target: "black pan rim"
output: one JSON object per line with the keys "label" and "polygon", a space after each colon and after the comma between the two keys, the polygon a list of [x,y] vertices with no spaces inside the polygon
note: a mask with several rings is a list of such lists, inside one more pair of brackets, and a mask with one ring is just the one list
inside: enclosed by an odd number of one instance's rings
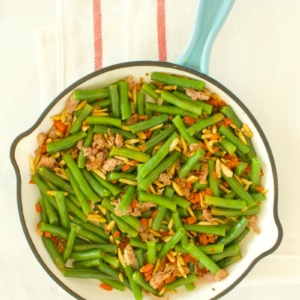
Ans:
{"label": "black pan rim", "polygon": [[279,219],[278,210],[278,179],[274,156],[268,141],[261,127],[256,119],[242,101],[234,94],[219,82],[207,75],[186,67],[181,66],[173,63],[152,61],[133,61],[112,65],[90,73],[76,81],[64,90],[56,97],[52,101],[43,112],[34,124],[27,130],[16,137],[11,145],[10,154],[10,159],[16,173],[17,185],[17,203],[20,221],[27,241],[33,253],[48,275],[62,288],[71,295],[77,299],[84,299],[63,283],[49,268],[45,263],[35,247],[31,239],[28,228],[27,228],[23,211],[23,207],[21,193],[21,176],[15,155],[16,148],[19,142],[34,131],[40,124],[45,117],[58,101],[67,94],[86,81],[101,74],[118,69],[140,66],[150,66],[163,67],[176,70],[184,71],[194,75],[199,76],[216,86],[233,99],[244,111],[250,119],[259,133],[267,152],[271,165],[274,183],[274,197],[273,216],[278,232],[277,240],[272,247],[255,258],[246,270],[242,273],[238,279],[225,289],[212,298],[210,300],[218,299],[229,292],[240,283],[260,260],[274,252],[280,246],[283,236],[283,229]]}

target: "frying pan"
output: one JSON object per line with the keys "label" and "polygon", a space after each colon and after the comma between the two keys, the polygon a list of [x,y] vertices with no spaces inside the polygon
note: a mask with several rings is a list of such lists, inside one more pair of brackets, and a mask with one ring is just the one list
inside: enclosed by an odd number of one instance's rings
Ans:
{"label": "frying pan", "polygon": [[[46,132],[51,126],[50,116],[57,114],[63,110],[66,101],[75,88],[94,88],[107,85],[119,78],[124,78],[131,74],[138,78],[142,77],[147,81],[147,76],[154,71],[180,75],[205,81],[206,87],[216,93],[233,108],[243,123],[247,123],[254,134],[253,143],[258,155],[263,162],[264,175],[262,185],[268,189],[267,198],[263,204],[258,219],[258,224],[262,232],[258,235],[251,232],[241,243],[241,250],[242,260],[228,268],[229,276],[221,282],[205,283],[198,284],[194,291],[188,292],[180,288],[177,294],[172,295],[171,299],[216,299],[227,293],[237,285],[250,271],[259,260],[276,250],[281,243],[283,232],[278,216],[278,182],[275,163],[270,146],[259,124],[243,102],[225,87],[214,79],[207,75],[211,49],[218,32],[225,21],[234,3],[234,0],[200,0],[198,4],[194,28],[189,43],[181,56],[177,59],[176,64],[170,63],[147,61],[131,62],[114,65],[94,72],[82,78],[67,88],[53,100],[31,128],[17,137],[14,141],[11,148],[11,160],[16,172],[17,182],[17,199],[20,218],[24,233],[31,248],[37,259],[49,275],[65,290],[78,299],[96,299],[108,297],[107,292],[99,290],[97,282],[93,280],[85,280],[73,278],[64,278],[53,263],[45,249],[40,238],[36,233],[36,225],[39,221],[39,216],[34,211],[34,206],[39,196],[37,189],[28,184],[30,177],[28,163],[28,157],[32,155],[37,146],[36,138],[39,132]],[[109,294],[110,299],[133,299],[132,293],[128,291],[124,292],[115,291]]]}

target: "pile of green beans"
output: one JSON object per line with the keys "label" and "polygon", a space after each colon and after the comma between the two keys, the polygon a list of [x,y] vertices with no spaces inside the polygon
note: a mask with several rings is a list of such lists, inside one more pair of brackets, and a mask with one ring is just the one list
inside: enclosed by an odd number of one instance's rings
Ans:
{"label": "pile of green beans", "polygon": [[[251,228],[251,223],[260,210],[260,206],[265,199],[265,191],[261,184],[262,162],[255,152],[249,132],[245,134],[244,125],[231,108],[222,101],[216,106],[217,96],[211,92],[209,101],[193,100],[186,94],[185,88],[203,92],[205,82],[153,71],[150,83],[135,84],[133,90],[125,79],[118,80],[107,86],[92,90],[74,90],[73,97],[78,104],[71,117],[72,123],[59,115],[59,121],[64,122],[67,128],[65,132],[58,132],[56,140],[48,136],[41,150],[42,154],[34,159],[35,169],[31,168],[33,181],[40,192],[38,204],[41,221],[37,226],[44,245],[53,261],[65,277],[93,278],[112,288],[123,291],[128,288],[132,291],[136,300],[142,300],[144,290],[160,297],[170,291],[183,287],[188,291],[194,290],[198,277],[210,273],[217,275],[219,271],[242,258],[239,245]],[[102,136],[104,140],[122,135],[122,145],[112,144],[99,151],[107,152],[104,161],[117,159],[118,163],[109,171],[104,171],[99,164],[94,169],[87,166],[91,159],[86,152],[92,153],[96,136]],[[163,272],[165,266],[173,264],[178,270],[172,281],[161,281],[158,287],[152,281],[158,272]],[[38,165],[41,156],[54,160],[53,166]],[[127,262],[127,246],[134,255],[134,262]],[[150,271],[143,271],[151,266]]]}

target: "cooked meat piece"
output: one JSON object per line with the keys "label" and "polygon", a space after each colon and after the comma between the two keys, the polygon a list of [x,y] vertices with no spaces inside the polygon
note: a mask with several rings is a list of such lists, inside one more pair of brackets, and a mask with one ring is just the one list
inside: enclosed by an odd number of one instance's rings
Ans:
{"label": "cooked meat piece", "polygon": [[108,146],[107,142],[103,135],[101,134],[95,134],[94,136],[94,140],[92,144],[92,148],[96,149],[100,149],[99,150],[104,148]]}
{"label": "cooked meat piece", "polygon": [[68,100],[66,106],[66,118],[68,122],[69,120],[69,123],[72,119],[72,113],[78,104],[78,102],[76,99],[75,101],[72,95]]}
{"label": "cooked meat piece", "polygon": [[115,144],[117,148],[121,148],[123,145],[123,136],[121,134],[117,133],[115,139]]}
{"label": "cooked meat piece", "polygon": [[217,281],[221,281],[222,279],[226,278],[228,274],[226,270],[222,269],[221,269],[219,270],[218,270],[215,276],[215,280]]}
{"label": "cooked meat piece", "polygon": [[200,171],[199,178],[200,183],[204,183],[208,180],[207,179],[209,173],[208,164],[204,162],[201,165]]}
{"label": "cooked meat piece", "polygon": [[143,203],[138,203],[138,204],[134,209],[134,211],[129,214],[136,217],[143,215],[142,214],[143,212],[147,212],[153,207],[157,206],[157,205],[151,202],[141,202]]}
{"label": "cooked meat piece", "polygon": [[44,133],[39,133],[37,137],[38,145],[41,147],[44,143],[47,138],[47,135]]}
{"label": "cooked meat piece", "polygon": [[209,100],[210,96],[208,95],[204,92],[200,91],[195,91],[194,89],[190,89],[186,88],[185,91],[186,91],[186,95],[190,97],[193,100]]}
{"label": "cooked meat piece", "polygon": [[169,175],[166,173],[161,173],[159,177],[159,182],[160,180],[163,184],[167,185],[170,185],[171,183],[171,181]]}
{"label": "cooked meat piece", "polygon": [[52,139],[57,139],[58,137],[56,133],[57,133],[57,130],[55,126],[52,126],[49,132],[48,133],[48,137]]}
{"label": "cooked meat piece", "polygon": [[125,248],[124,251],[124,258],[126,265],[132,265],[135,261],[136,258],[135,255],[134,251],[131,245],[128,244]]}
{"label": "cooked meat piece", "polygon": [[79,140],[76,147],[80,150],[84,149],[83,148],[83,140]]}
{"label": "cooked meat piece", "polygon": [[195,152],[196,151],[200,148],[201,148],[201,144],[199,143],[194,143],[189,145],[189,149],[191,152]]}
{"label": "cooked meat piece", "polygon": [[131,76],[129,76],[126,80],[128,83],[128,90],[131,91],[132,91],[133,87],[134,89],[135,83],[134,78]]}
{"label": "cooked meat piece", "polygon": [[104,172],[109,172],[114,170],[116,166],[120,164],[121,162],[122,161],[112,158],[108,158],[104,163],[102,167],[102,170],[106,171]]}
{"label": "cooked meat piece", "polygon": [[56,160],[54,158],[46,156],[47,155],[42,155],[42,156],[37,166],[37,169],[42,166],[45,166],[51,169],[53,169],[57,164]]}
{"label": "cooked meat piece", "polygon": [[214,220],[214,218],[210,212],[206,209],[203,209],[202,214],[203,212],[203,216],[205,220],[210,222],[210,221]]}
{"label": "cooked meat piece", "polygon": [[129,126],[130,125],[137,123],[139,119],[139,116],[137,114],[133,114],[128,120],[127,122]]}

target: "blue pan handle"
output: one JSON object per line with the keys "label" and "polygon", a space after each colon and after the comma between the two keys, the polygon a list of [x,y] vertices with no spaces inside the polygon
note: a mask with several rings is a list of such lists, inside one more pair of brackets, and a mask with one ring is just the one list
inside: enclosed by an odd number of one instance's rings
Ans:
{"label": "blue pan handle", "polygon": [[210,55],[213,43],[218,33],[225,21],[235,1],[236,0],[199,0],[196,13],[194,28],[190,39],[186,48],[176,61],[177,64],[193,69],[202,73],[208,74]]}

